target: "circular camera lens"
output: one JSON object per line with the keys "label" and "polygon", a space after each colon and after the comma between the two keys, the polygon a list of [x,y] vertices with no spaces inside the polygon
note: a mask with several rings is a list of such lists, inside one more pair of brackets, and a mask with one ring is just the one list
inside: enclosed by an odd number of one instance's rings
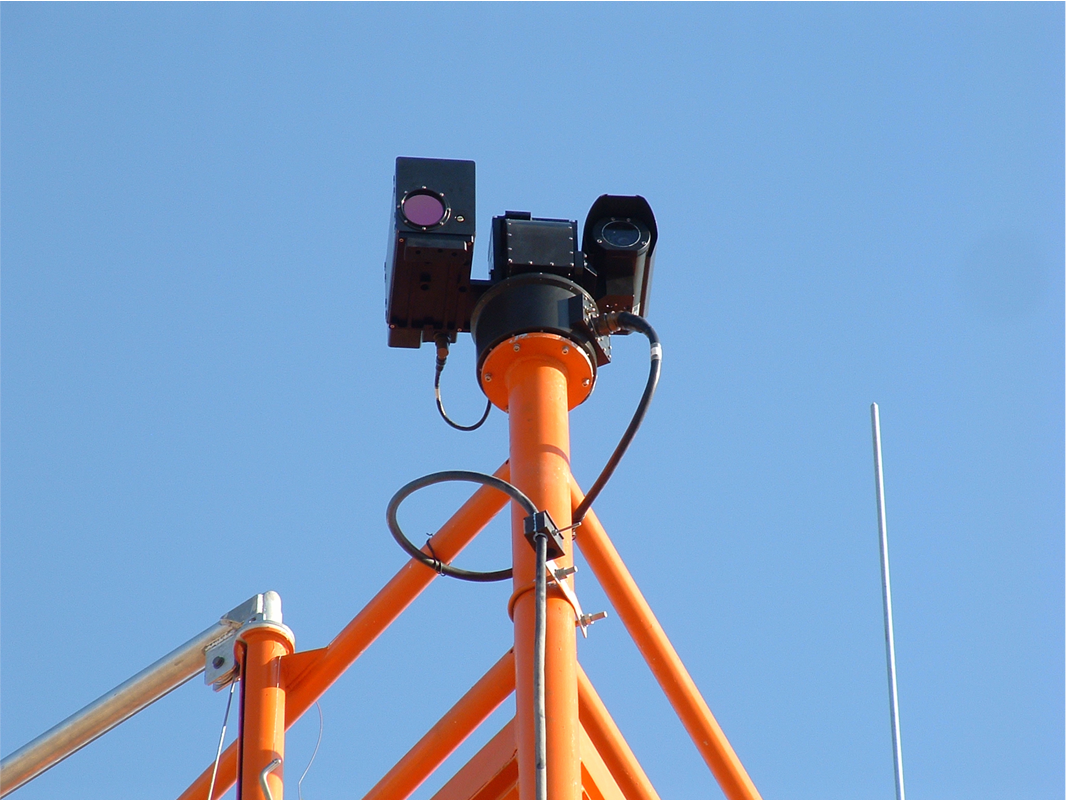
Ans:
{"label": "circular camera lens", "polygon": [[641,231],[636,225],[628,221],[613,221],[603,226],[602,237],[605,242],[616,247],[630,247],[637,244],[641,238]]}
{"label": "circular camera lens", "polygon": [[402,211],[406,220],[413,225],[423,227],[429,227],[439,224],[444,218],[446,211],[444,204],[436,195],[425,193],[408,195],[402,202]]}

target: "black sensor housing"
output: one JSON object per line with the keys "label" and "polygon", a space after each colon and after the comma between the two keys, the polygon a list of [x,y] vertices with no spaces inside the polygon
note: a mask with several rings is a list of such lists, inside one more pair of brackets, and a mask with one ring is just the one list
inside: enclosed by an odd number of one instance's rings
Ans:
{"label": "black sensor housing", "polygon": [[596,286],[591,292],[602,312],[626,311],[643,316],[647,316],[647,304],[650,288],[657,231],[654,215],[646,199],[640,196],[601,195],[595,202],[587,215],[583,232],[582,249],[588,261],[588,266],[597,276]]}
{"label": "black sensor housing", "polygon": [[393,347],[415,348],[443,333],[454,343],[458,332],[470,330],[470,316],[477,299],[489,284],[485,281],[472,281],[470,277],[475,234],[475,166],[474,161],[399,157],[396,161],[390,246],[385,267],[387,287],[386,320],[389,327],[388,344]]}
{"label": "black sensor housing", "polygon": [[577,221],[534,217],[528,212],[509,211],[492,219],[489,281],[470,278],[475,235],[475,165],[473,161],[400,157],[396,159],[390,244],[386,263],[388,346],[414,348],[443,336],[455,343],[458,333],[474,331],[480,360],[499,339],[523,332],[553,332],[579,342],[598,366],[610,362],[610,342],[592,321],[599,314],[622,310],[646,316],[657,230],[651,207],[642,196],[599,196],[587,215],[579,250]]}

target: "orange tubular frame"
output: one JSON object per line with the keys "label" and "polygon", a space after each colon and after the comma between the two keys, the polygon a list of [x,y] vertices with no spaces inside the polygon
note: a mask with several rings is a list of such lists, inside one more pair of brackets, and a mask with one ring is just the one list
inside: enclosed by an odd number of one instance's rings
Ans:
{"label": "orange tubular frame", "polygon": [[[577,541],[590,567],[699,751],[729,800],[761,800],[761,797],[649,606],[594,513],[590,510],[582,522],[581,533]],[[573,481],[571,487],[573,506],[577,507],[584,495]]]}
{"label": "orange tubular frame", "polygon": [[[554,560],[558,570],[572,566],[575,541],[678,716],[729,800],[762,799],[593,511],[586,513],[576,541],[570,529],[573,509],[585,498],[569,472],[569,410],[588,396],[595,374],[590,360],[571,342],[553,334],[533,333],[512,337],[491,350],[478,377],[491,401],[509,413],[510,460],[494,473],[526,494],[538,509],[547,510],[563,535],[564,555]],[[253,626],[245,631],[241,738],[221,758],[213,798],[206,798],[212,769],[205,770],[179,800],[218,800],[241,775],[239,800],[281,800],[285,729],[294,723],[437,576],[432,569],[412,558],[326,648],[294,654],[284,626]],[[513,593],[508,607],[514,621],[514,647],[489,670],[371,790],[364,800],[405,800],[513,692],[516,698],[516,716],[437,793],[436,800],[534,800],[536,780],[533,679],[535,553],[524,535],[525,512],[512,504]],[[551,800],[659,800],[658,796],[576,659],[575,608],[561,589],[574,586],[562,571],[548,587],[545,664],[546,789]],[[482,486],[432,538],[424,551],[448,564],[509,501],[502,492]]]}
{"label": "orange tubular frame", "polygon": [[[325,649],[283,658],[283,670],[288,659],[300,659],[310,656],[310,660],[295,672],[287,691],[285,728],[291,727],[366,649],[437,576],[431,569],[411,558]],[[437,557],[449,562],[477,535],[508,502],[508,497],[498,491],[483,486],[441,528],[430,541]],[[221,797],[237,780],[237,747],[232,743],[220,760],[212,800]],[[210,764],[178,800],[205,800],[210,785],[212,769]],[[506,462],[494,474],[507,481],[510,475]]]}

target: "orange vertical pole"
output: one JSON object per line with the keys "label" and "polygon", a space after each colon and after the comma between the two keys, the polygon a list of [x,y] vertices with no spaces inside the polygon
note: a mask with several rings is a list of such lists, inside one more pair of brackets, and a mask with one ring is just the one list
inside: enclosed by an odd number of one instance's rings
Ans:
{"label": "orange vertical pole", "polygon": [[[542,510],[547,510],[561,529],[571,524],[569,453],[568,374],[562,355],[578,348],[557,336],[537,333],[515,337],[498,346],[510,363],[504,374],[507,388],[510,440],[511,481]],[[580,800],[581,794],[575,617],[573,608],[554,586],[549,589],[547,603],[545,665],[545,697],[547,796],[552,800]],[[535,611],[535,595],[530,589],[517,597],[514,606],[516,685],[516,733],[519,768],[519,798],[531,800],[535,797],[533,658]],[[536,555],[524,535],[524,511],[514,508],[512,541],[515,590],[530,588],[535,579]],[[571,531],[565,531],[566,555],[556,561],[560,567],[572,564]]]}
{"label": "orange vertical pole", "polygon": [[[699,751],[729,800],[762,800],[760,795],[649,606],[594,513],[590,510],[583,520],[577,540],[590,567]],[[572,487],[574,508],[584,499],[575,483]]]}
{"label": "orange vertical pole", "polygon": [[[281,657],[293,653],[294,643],[289,630],[280,624],[265,622],[250,626],[241,632],[240,639],[243,644],[241,688],[241,710],[238,755],[239,765],[238,800],[282,800],[285,727],[285,690],[281,677]],[[269,798],[264,791],[264,780],[269,787]]]}

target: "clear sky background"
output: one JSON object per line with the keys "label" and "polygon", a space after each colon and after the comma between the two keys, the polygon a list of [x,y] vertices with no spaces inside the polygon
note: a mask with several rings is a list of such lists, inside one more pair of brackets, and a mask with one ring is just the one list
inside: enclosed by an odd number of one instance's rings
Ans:
{"label": "clear sky background", "polygon": [[[256,592],[278,590],[300,650],[323,646],[405,562],[383,524],[386,501],[406,481],[442,468],[493,470],[506,458],[506,418],[498,411],[473,435],[447,429],[432,407],[433,353],[386,348],[383,273],[395,156],[473,158],[478,170],[476,277],[486,275],[489,219],[509,208],[580,220],[600,193],[643,193],[654,207],[661,231],[649,317],[664,339],[663,383],[633,447],[596,509],[764,798],[893,798],[869,410],[881,404],[907,791],[911,798],[1062,798],[1064,738],[1064,8],[1062,4],[836,5],[124,5],[4,4],[0,9],[2,113],[2,751],[5,755],[165,653]],[[306,799],[359,798],[511,644],[507,588],[438,580],[325,696],[323,746],[302,790]],[[17,798],[172,798],[211,761],[226,701],[195,680],[17,793]],[[720,796],[713,780],[614,615],[580,641],[578,656],[664,799]],[[628,421],[646,377],[646,345],[621,339],[591,399],[572,414],[573,472],[588,486]],[[471,421],[481,410],[470,340],[463,338],[444,375],[445,398],[454,416]],[[432,530],[462,501],[463,487],[425,492],[404,508],[413,531]],[[289,732],[288,797],[318,737],[313,710]],[[501,520],[459,562],[469,568],[501,567],[509,548]],[[514,712],[510,701],[416,797],[425,799]],[[587,569],[577,579],[586,610],[608,607]]]}

